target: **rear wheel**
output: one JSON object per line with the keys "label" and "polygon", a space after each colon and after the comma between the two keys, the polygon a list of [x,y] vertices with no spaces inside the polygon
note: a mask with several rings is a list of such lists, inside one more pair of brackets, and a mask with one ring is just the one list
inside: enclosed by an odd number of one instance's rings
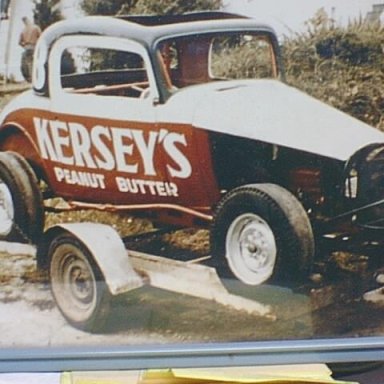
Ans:
{"label": "rear wheel", "polygon": [[304,209],[298,200],[288,191],[278,185],[270,184],[254,184],[237,188],[227,194],[218,206],[211,232],[211,251],[214,261],[219,273],[224,276],[233,276],[245,283],[251,285],[257,285],[272,280],[286,281],[301,278],[308,274],[314,256],[314,237],[309,219]]}
{"label": "rear wheel", "polygon": [[60,310],[69,323],[77,328],[87,331],[97,331],[102,329],[109,314],[110,304],[110,295],[102,273],[96,264],[86,246],[71,234],[65,233],[56,237],[51,244],[49,248],[50,270],[51,287],[53,295]]}

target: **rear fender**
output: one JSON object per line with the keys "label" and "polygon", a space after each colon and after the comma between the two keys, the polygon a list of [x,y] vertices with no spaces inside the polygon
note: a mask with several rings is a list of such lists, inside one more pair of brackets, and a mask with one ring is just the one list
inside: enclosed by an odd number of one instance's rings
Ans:
{"label": "rear fender", "polygon": [[87,222],[81,223],[60,224],[52,227],[46,231],[41,242],[38,247],[37,256],[38,267],[45,269],[49,266],[49,261],[48,257],[50,245],[57,236],[66,232],[71,234],[77,238],[87,248],[102,272],[106,283],[112,295],[117,295],[140,287],[144,285],[143,281],[133,268],[130,262],[127,251],[121,239],[115,230],[110,226],[96,223]]}
{"label": "rear fender", "polygon": [[44,167],[43,160],[40,155],[39,150],[36,145],[34,141],[27,131],[22,127],[15,123],[7,124],[2,127],[0,133],[0,151],[11,151],[16,152],[25,158],[33,167],[40,174],[44,177],[43,173]]}

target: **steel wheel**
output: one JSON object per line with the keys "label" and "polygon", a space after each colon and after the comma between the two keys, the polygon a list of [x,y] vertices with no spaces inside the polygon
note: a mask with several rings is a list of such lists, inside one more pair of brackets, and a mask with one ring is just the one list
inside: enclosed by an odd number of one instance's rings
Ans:
{"label": "steel wheel", "polygon": [[305,210],[299,201],[288,191],[280,186],[268,183],[266,184],[251,184],[239,187],[231,191],[221,200],[216,209],[210,233],[210,240],[212,259],[212,264],[221,276],[227,278],[234,277],[249,285],[258,285],[266,282],[295,283],[308,276],[314,255],[314,238],[310,221]]}
{"label": "steel wheel", "polygon": [[15,152],[0,152],[0,240],[13,241],[32,242],[36,244],[40,238],[43,231],[44,223],[44,213],[43,200],[37,179],[32,168],[26,160]]}
{"label": "steel wheel", "polygon": [[226,237],[226,256],[229,266],[236,277],[243,282],[254,285],[262,283],[266,281],[272,276],[276,261],[277,249],[274,235],[268,223],[256,214],[250,213],[246,213],[237,217],[229,227]]}
{"label": "steel wheel", "polygon": [[7,185],[0,179],[0,237],[6,237],[11,232],[14,224],[15,211],[13,202],[11,192]]}
{"label": "steel wheel", "polygon": [[108,292],[102,275],[99,269],[92,259],[86,247],[71,235],[63,235],[54,240],[50,248],[50,267],[51,289],[57,304],[60,310],[64,316],[71,324],[80,329],[93,331],[103,326],[109,310]]}

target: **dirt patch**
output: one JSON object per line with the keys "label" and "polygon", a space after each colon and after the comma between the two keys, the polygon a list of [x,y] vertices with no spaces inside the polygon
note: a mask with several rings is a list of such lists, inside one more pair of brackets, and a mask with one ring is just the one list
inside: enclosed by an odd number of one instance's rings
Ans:
{"label": "dirt patch", "polygon": [[[232,280],[223,281],[230,292],[273,306],[276,316],[275,320],[247,314],[207,300],[202,300],[149,287],[142,288],[113,300],[111,316],[102,335],[89,334],[73,328],[67,323],[58,310],[51,294],[47,274],[36,271],[35,257],[27,254],[9,253],[0,253],[0,326],[1,332],[0,347],[23,346],[102,345],[148,344],[183,342],[246,341],[280,339],[370,336],[384,334],[384,305],[369,303],[361,299],[366,290],[375,288],[372,279],[373,270],[366,256],[341,253],[322,258],[327,261],[320,265],[311,284],[304,286],[287,288],[276,286],[248,287]],[[209,247],[208,231],[188,229],[154,236],[146,240],[131,238],[125,241],[145,251],[176,256],[186,260],[208,254]],[[47,213],[47,227],[63,222],[96,222],[109,224],[117,230],[122,237],[135,235],[155,229],[151,222],[130,216],[96,211],[80,211],[69,213]],[[16,93],[29,86],[25,84],[16,89],[0,93],[0,110]],[[53,201],[51,206],[56,207],[61,201]]]}
{"label": "dirt patch", "polygon": [[[218,342],[303,339],[330,337],[380,336],[384,334],[384,305],[365,302],[357,292],[363,287],[356,287],[356,276],[340,269],[336,274],[338,283],[328,284],[324,280],[316,285],[286,288],[275,286],[248,287],[234,280],[223,280],[224,284],[231,293],[240,295],[272,306],[276,315],[275,319],[251,315],[213,302],[149,287],[144,287],[120,296],[112,301],[110,317],[101,334],[91,334],[79,331],[70,326],[58,311],[51,294],[47,275],[36,271],[34,256],[0,253],[0,268],[3,278],[0,284],[0,327],[4,336],[0,341],[0,346],[6,347],[14,345],[23,346],[104,345],[101,343],[111,345],[206,342]],[[178,243],[174,236],[161,235],[157,243],[163,242],[165,248],[169,247],[164,239],[168,239],[173,247],[178,248]],[[329,300],[332,296],[334,300],[319,307],[319,299]],[[353,284],[356,291],[350,296],[343,291],[350,291]],[[191,235],[202,236],[202,233],[187,231]],[[185,241],[181,241],[181,246],[185,248]]]}
{"label": "dirt patch", "polygon": [[16,83],[0,84],[0,112],[8,102],[16,95],[22,92],[31,88],[31,84],[23,82],[21,83]]}

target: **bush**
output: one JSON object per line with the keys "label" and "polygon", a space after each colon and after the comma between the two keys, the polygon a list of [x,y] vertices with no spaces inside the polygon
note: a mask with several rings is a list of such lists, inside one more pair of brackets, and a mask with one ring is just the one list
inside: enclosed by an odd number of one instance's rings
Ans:
{"label": "bush", "polygon": [[149,14],[166,15],[195,11],[219,9],[222,4],[222,0],[197,0],[193,2],[190,2],[183,0],[108,0],[83,0],[79,3],[86,14],[110,15],[123,14]]}
{"label": "bush", "polygon": [[306,32],[285,39],[283,43],[283,57],[285,65],[287,82],[296,87],[350,114],[363,121],[384,131],[384,86],[383,61],[384,29],[378,24],[369,24],[361,20],[354,21],[345,27],[338,26],[330,19],[321,14],[308,21]]}
{"label": "bush", "polygon": [[59,4],[59,0],[33,0],[34,6],[34,20],[37,25],[43,30],[47,28],[50,25],[62,19],[62,16],[60,10]]}

